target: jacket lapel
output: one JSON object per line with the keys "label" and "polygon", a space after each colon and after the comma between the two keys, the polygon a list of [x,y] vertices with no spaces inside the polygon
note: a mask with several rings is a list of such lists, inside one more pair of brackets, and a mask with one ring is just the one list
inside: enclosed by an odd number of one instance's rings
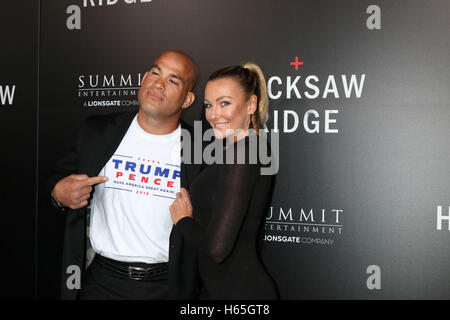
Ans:
{"label": "jacket lapel", "polygon": [[[194,130],[183,122],[184,121],[180,120],[181,128],[190,132],[190,159],[188,159],[189,163],[184,163],[186,162],[181,161],[181,178],[180,185],[185,188],[189,191],[190,186],[193,180],[201,168],[201,164],[195,164],[194,161],[195,158],[194,153],[195,150],[194,145]],[[186,145],[181,144],[181,153],[183,153],[183,147],[186,147]],[[203,147],[202,150],[203,152]]]}
{"label": "jacket lapel", "polygon": [[136,114],[136,112],[128,112],[107,120],[109,120],[104,127],[103,132],[100,136],[100,140],[96,142],[95,150],[91,153],[92,161],[89,161],[90,166],[86,169],[89,176],[97,176],[105,165],[109,160],[117,149],[119,145],[126,133],[130,125]]}
{"label": "jacket lapel", "polygon": [[[181,174],[180,187],[184,187],[189,191],[192,180],[201,169],[201,164],[195,164],[192,162],[194,158],[194,137],[192,128],[188,126],[180,119],[181,128],[190,131],[191,162],[189,163],[185,163],[181,160]],[[171,232],[170,236],[169,257],[169,274],[175,274],[175,272],[181,258],[183,243],[183,239],[182,235],[178,232],[176,228],[174,227]],[[172,277],[169,277],[169,287],[177,287],[176,279]],[[181,152],[183,152],[183,143],[181,146]]]}

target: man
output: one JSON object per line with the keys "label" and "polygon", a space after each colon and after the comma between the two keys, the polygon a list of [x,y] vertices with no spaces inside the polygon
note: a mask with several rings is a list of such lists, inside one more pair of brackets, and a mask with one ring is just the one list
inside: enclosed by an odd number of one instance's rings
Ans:
{"label": "man", "polygon": [[[196,299],[198,280],[195,251],[184,241],[171,222],[169,208],[181,187],[188,188],[191,181],[200,169],[200,165],[189,165],[181,163],[180,149],[181,129],[192,130],[180,121],[182,110],[190,106],[196,97],[192,91],[197,77],[197,68],[189,56],[179,51],[166,51],[157,58],[149,71],[145,73],[138,95],[140,105],[138,112],[88,117],[71,152],[58,162],[48,183],[54,205],[66,213],[66,227],[63,257],[62,299],[117,299]],[[83,277],[81,290],[70,285],[71,270],[84,270],[86,265],[86,212],[91,198],[90,240],[96,255]]]}

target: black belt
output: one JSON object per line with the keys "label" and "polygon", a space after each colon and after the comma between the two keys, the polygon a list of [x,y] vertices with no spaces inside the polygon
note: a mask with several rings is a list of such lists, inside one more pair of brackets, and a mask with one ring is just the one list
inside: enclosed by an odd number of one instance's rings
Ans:
{"label": "black belt", "polygon": [[168,272],[168,262],[151,264],[141,263],[137,263],[133,265],[128,264],[130,263],[118,261],[96,254],[95,258],[100,264],[109,269],[130,279],[135,280],[158,280],[165,279]]}

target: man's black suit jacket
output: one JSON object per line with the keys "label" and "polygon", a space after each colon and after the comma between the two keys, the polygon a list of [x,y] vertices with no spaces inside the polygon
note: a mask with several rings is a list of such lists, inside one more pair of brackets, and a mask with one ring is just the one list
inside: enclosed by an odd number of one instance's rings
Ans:
{"label": "man's black suit jacket", "polygon": [[[98,175],[101,170],[116,150],[128,129],[137,112],[128,112],[107,115],[93,116],[87,118],[73,147],[69,153],[56,164],[52,173],[48,180],[48,193],[50,194],[57,181],[71,174],[86,174],[91,177]],[[184,241],[180,233],[173,227],[170,237],[169,256],[169,299],[194,299],[198,298],[199,282],[196,254],[195,250]],[[61,299],[77,299],[78,289],[69,289],[66,282],[70,274],[67,273],[67,268],[72,265],[78,266],[83,274],[86,262],[86,207],[76,210],[68,209],[66,214],[61,284]],[[181,163],[181,186],[189,190],[189,186],[192,180],[200,170],[201,165],[187,164]],[[193,129],[180,120],[182,128],[189,130],[193,138]]]}

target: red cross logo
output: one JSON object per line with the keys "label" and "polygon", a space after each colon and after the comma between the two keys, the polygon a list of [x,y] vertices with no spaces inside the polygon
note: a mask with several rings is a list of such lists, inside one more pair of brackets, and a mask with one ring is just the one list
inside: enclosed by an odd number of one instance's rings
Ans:
{"label": "red cross logo", "polygon": [[303,62],[299,61],[298,62],[298,57],[295,57],[295,61],[291,62],[290,61],[290,65],[291,65],[295,66],[295,70],[298,71],[298,67],[299,65],[303,65]]}

